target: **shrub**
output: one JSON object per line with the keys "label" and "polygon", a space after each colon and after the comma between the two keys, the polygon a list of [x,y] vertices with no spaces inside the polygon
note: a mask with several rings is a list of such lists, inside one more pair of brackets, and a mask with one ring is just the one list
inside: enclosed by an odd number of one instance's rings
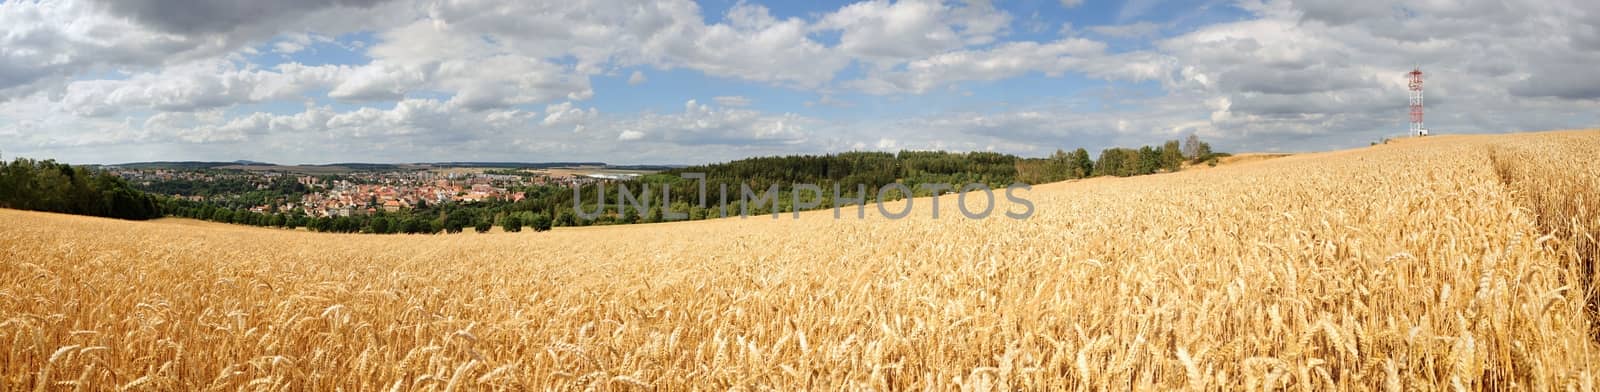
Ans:
{"label": "shrub", "polygon": [[540,232],[551,230],[552,226],[552,221],[548,214],[543,213],[535,214],[530,225],[535,231]]}
{"label": "shrub", "polygon": [[501,223],[503,228],[506,232],[520,232],[523,225],[521,218],[514,214],[510,214],[503,218]]}

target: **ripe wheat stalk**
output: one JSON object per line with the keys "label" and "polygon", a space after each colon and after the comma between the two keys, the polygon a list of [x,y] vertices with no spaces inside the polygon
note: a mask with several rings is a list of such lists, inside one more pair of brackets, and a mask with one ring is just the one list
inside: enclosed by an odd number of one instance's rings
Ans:
{"label": "ripe wheat stalk", "polygon": [[794,220],[741,219],[568,230],[532,235],[368,236],[300,233],[173,220],[132,222],[3,210],[0,216],[0,390],[634,390],[739,389],[1050,390],[1591,389],[1600,355],[1600,297],[1594,281],[1600,181],[1600,131],[1579,131],[1498,136],[1438,137],[1350,151],[1294,156],[1190,172],[1034,186],[1030,194],[1039,212],[1028,221],[960,219],[947,197],[940,218],[838,220],[825,211]]}

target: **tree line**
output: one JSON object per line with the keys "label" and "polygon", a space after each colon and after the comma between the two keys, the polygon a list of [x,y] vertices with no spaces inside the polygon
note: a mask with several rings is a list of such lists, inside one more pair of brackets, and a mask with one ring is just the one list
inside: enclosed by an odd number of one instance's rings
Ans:
{"label": "tree line", "polygon": [[1185,141],[1170,140],[1158,146],[1142,146],[1138,148],[1109,148],[1101,151],[1097,158],[1091,158],[1087,150],[1080,148],[1070,152],[1059,150],[1047,158],[1037,159],[1025,159],[1018,163],[1019,181],[1033,184],[1102,176],[1116,176],[1121,177],[1179,171],[1184,164],[1208,164],[1214,167],[1220,158],[1230,154],[1213,152],[1209,144],[1200,140],[1197,135],[1190,135]]}
{"label": "tree line", "polygon": [[421,203],[415,208],[394,212],[380,211],[370,214],[355,214],[348,216],[310,217],[299,211],[278,211],[258,212],[245,209],[228,208],[211,203],[165,197],[162,204],[165,215],[224,223],[292,229],[304,228],[316,232],[383,234],[413,234],[458,233],[470,229],[480,233],[489,231],[496,225],[509,232],[519,232],[525,227],[538,231],[550,231],[555,221],[548,216],[524,211],[509,211],[510,202],[443,203],[432,205]]}
{"label": "tree line", "polygon": [[0,160],[0,207],[7,208],[139,220],[162,217],[157,197],[135,189],[119,176],[48,160],[41,161],[19,158],[7,163]]}

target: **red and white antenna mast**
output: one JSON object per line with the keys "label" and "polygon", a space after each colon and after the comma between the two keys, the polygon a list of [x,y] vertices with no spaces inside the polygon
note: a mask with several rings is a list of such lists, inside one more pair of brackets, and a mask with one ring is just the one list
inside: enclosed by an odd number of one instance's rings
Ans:
{"label": "red and white antenna mast", "polygon": [[1414,70],[1408,73],[1409,79],[1409,90],[1410,136],[1426,136],[1428,132],[1423,122],[1424,115],[1423,72],[1418,68],[1414,68]]}

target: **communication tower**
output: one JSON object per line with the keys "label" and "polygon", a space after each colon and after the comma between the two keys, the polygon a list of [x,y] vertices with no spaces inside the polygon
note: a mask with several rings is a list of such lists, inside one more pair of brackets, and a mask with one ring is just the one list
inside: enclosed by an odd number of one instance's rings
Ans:
{"label": "communication tower", "polygon": [[1409,98],[1410,132],[1410,136],[1428,136],[1428,131],[1423,122],[1424,116],[1423,73],[1419,68],[1416,68],[1407,74],[1409,78]]}

